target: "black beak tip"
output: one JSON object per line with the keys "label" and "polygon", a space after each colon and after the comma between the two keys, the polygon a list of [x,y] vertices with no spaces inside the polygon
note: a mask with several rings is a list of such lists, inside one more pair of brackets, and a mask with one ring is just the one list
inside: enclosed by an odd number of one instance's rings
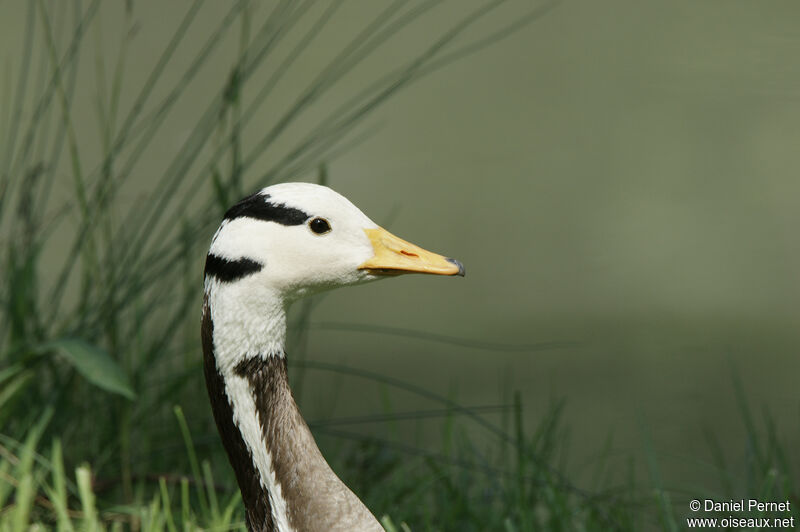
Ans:
{"label": "black beak tip", "polygon": [[465,268],[463,264],[459,261],[455,259],[450,258],[446,258],[446,261],[458,267],[458,271],[457,275],[463,277],[465,276]]}

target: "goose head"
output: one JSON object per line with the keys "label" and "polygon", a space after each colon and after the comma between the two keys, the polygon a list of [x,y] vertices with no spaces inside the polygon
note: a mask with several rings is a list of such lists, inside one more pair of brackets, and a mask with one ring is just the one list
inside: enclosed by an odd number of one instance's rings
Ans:
{"label": "goose head", "polygon": [[268,187],[244,199],[229,209],[211,244],[206,266],[206,283],[236,284],[240,291],[254,295],[268,291],[288,304],[304,296],[335,287],[353,285],[407,273],[464,276],[464,267],[460,262],[426,250],[397,237],[380,227],[348,200],[328,187],[306,183],[285,183]]}
{"label": "goose head", "polygon": [[430,252],[397,237],[377,225],[348,200],[327,187],[299,182],[268,187],[230,207],[213,239],[206,261],[202,334],[206,380],[215,418],[243,495],[249,529],[286,531],[353,530],[376,532],[383,530],[377,520],[326,464],[289,390],[285,352],[286,308],[300,297],[327,289],[358,284],[404,273],[464,275],[464,268],[458,261]]}

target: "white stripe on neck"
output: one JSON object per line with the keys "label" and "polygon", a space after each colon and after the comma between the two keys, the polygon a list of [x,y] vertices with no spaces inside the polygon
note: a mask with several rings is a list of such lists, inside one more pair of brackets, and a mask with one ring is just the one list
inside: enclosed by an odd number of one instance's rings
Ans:
{"label": "white stripe on neck", "polygon": [[257,410],[248,379],[232,373],[223,374],[227,396],[232,408],[234,422],[239,429],[252,458],[255,467],[259,474],[260,484],[268,492],[271,515],[277,532],[295,532],[289,523],[287,504],[276,476],[270,452],[263,436],[262,424]]}

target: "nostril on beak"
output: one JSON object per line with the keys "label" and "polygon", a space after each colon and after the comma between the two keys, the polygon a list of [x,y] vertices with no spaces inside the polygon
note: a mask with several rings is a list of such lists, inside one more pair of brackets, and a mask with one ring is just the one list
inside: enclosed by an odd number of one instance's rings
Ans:
{"label": "nostril on beak", "polygon": [[419,256],[419,255],[414,253],[403,250],[401,250],[400,253],[407,256],[412,257],[418,258]]}
{"label": "nostril on beak", "polygon": [[450,258],[446,258],[445,260],[450,263],[458,267],[458,273],[457,275],[464,277],[465,275],[465,268],[463,264],[459,261],[455,259]]}

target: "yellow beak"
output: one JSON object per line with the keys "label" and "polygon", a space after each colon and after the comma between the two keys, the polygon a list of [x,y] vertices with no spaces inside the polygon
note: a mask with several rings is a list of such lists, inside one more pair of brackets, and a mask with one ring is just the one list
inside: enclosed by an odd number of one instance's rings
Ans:
{"label": "yellow beak", "polygon": [[430,252],[401,239],[382,228],[378,227],[374,229],[364,229],[372,244],[374,251],[373,257],[360,265],[359,269],[369,270],[370,273],[386,275],[397,275],[405,273],[420,273],[442,275],[465,275],[465,268],[459,261]]}

